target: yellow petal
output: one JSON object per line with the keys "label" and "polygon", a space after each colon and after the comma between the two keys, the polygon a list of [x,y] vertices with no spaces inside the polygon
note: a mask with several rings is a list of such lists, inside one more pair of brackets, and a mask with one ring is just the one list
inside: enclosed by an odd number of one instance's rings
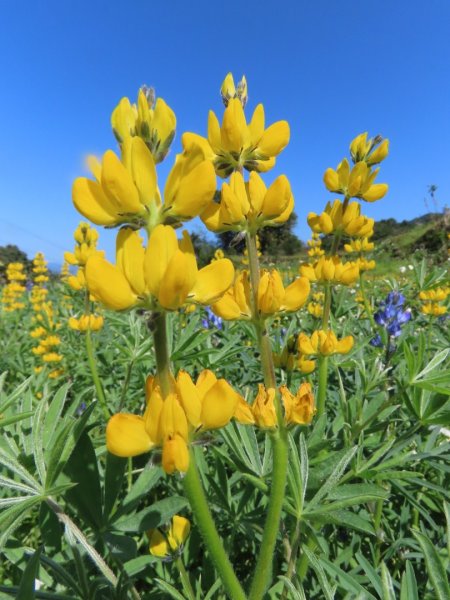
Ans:
{"label": "yellow petal", "polygon": [[[187,174],[181,177],[175,195],[171,200],[171,214],[186,218],[192,218],[199,215],[213,199],[216,189],[216,177],[214,168],[211,162],[207,161],[201,162]],[[167,203],[166,194],[165,189],[165,203]]]}
{"label": "yellow petal", "polygon": [[295,311],[304,305],[308,297],[310,290],[310,283],[307,277],[301,277],[297,279],[285,289],[285,294],[281,309],[288,311]]}
{"label": "yellow petal", "polygon": [[88,259],[85,270],[86,281],[90,292],[108,308],[115,310],[123,310],[131,307],[136,303],[137,299],[136,295],[134,294],[128,281],[120,269],[110,263],[97,253]]}
{"label": "yellow petal", "polygon": [[215,232],[220,230],[226,226],[222,223],[221,216],[221,205],[215,202],[211,202],[204,210],[201,214],[200,217],[203,222],[208,229]]}
{"label": "yellow petal", "polygon": [[151,531],[149,548],[149,552],[154,556],[163,558],[170,555],[170,549],[168,539],[157,529]]}
{"label": "yellow petal", "polygon": [[157,183],[157,176],[155,164],[153,156],[143,140],[139,137],[133,137],[123,145],[130,144],[132,176],[136,187],[139,193],[140,201],[144,205],[149,206],[155,202]]}
{"label": "yellow petal", "polygon": [[190,531],[190,524],[189,520],[179,515],[175,515],[172,520],[172,523],[169,532],[169,538],[170,542],[175,542],[175,547],[171,545],[173,550],[179,548],[186,540],[189,535]]}
{"label": "yellow petal", "polygon": [[144,271],[146,284],[151,293],[156,297],[158,297],[160,286],[168,265],[174,254],[178,251],[178,242],[176,234],[171,226],[157,225],[151,233],[144,259]]}
{"label": "yellow petal", "polygon": [[235,98],[230,100],[228,105],[224,112],[221,133],[221,144],[224,149],[228,151],[240,153],[249,141],[249,134],[244,112],[240,99]]}
{"label": "yellow petal", "polygon": [[244,424],[254,424],[255,420],[250,406],[244,399],[245,398],[240,397],[237,406],[235,410],[234,417],[239,423]]}
{"label": "yellow petal", "polygon": [[264,108],[262,104],[258,104],[255,109],[252,116],[249,126],[251,145],[256,147],[262,136],[264,132],[265,120]]}
{"label": "yellow petal", "polygon": [[[151,391],[147,403],[146,410],[144,414],[145,427],[148,434],[155,444],[160,444],[163,437],[163,433],[160,426],[160,419],[164,403],[159,386],[155,386]],[[147,386],[146,391],[147,393]]]}
{"label": "yellow petal", "polygon": [[201,424],[201,400],[198,391],[189,374],[185,371],[181,370],[178,374],[177,381],[178,396],[188,419],[189,423],[196,429]]}
{"label": "yellow petal", "polygon": [[122,228],[118,234],[116,242],[116,263],[128,281],[134,293],[141,296],[145,295],[146,287],[144,277],[144,260],[145,252],[142,239],[138,232],[128,228]]}
{"label": "yellow petal", "polygon": [[229,259],[224,258],[217,260],[198,271],[196,281],[189,294],[189,298],[191,298],[195,301],[202,304],[210,304],[216,302],[232,284],[234,279],[234,267],[232,263]]}
{"label": "yellow petal", "polygon": [[204,428],[209,429],[219,428],[225,426],[230,420],[234,414],[239,400],[239,396],[227,382],[223,379],[219,379],[206,393],[203,398],[202,402],[201,421]]}
{"label": "yellow petal", "polygon": [[218,119],[213,111],[209,111],[208,118],[208,141],[211,147],[215,153],[219,152],[221,148],[221,138],[220,125]]}
{"label": "yellow petal", "polygon": [[118,413],[109,419],[106,431],[106,442],[108,451],[117,456],[124,457],[131,457],[139,455],[149,451],[153,447],[153,443],[146,430],[144,420],[141,416],[124,413]]}
{"label": "yellow petal", "polygon": [[278,217],[286,208],[289,203],[291,195],[291,190],[289,182],[285,175],[280,175],[269,187],[263,201],[262,210],[263,215],[268,218]]}
{"label": "yellow petal", "polygon": [[286,147],[289,142],[290,136],[290,129],[287,121],[278,121],[265,130],[258,144],[258,152],[264,156],[270,157],[272,156],[276,156]]}
{"label": "yellow petal", "polygon": [[273,314],[279,310],[284,297],[284,289],[280,274],[276,270],[269,272],[265,272],[260,279],[258,290],[258,308],[261,313],[267,315]]}
{"label": "yellow petal", "polygon": [[128,98],[122,98],[117,106],[114,110],[111,116],[111,123],[114,134],[120,143],[131,135],[135,135],[136,117],[136,110],[132,107]]}
{"label": "yellow petal", "polygon": [[97,182],[84,178],[78,178],[73,182],[72,193],[72,198],[75,208],[84,216],[97,225],[114,225],[118,220],[117,212],[109,200],[104,193],[101,187]]}
{"label": "yellow petal", "polygon": [[173,393],[169,393],[164,400],[160,418],[160,428],[163,438],[172,437],[177,434],[187,441],[188,437],[188,426],[185,412],[184,411],[177,396]]}
{"label": "yellow petal", "polygon": [[215,374],[211,370],[205,369],[199,375],[196,382],[196,387],[201,398],[203,398],[206,393],[213,387],[217,381]]}
{"label": "yellow petal", "polygon": [[173,136],[176,126],[176,117],[173,111],[162,98],[157,98],[155,105],[152,122],[152,129],[156,130],[159,138],[163,145],[167,140]]}
{"label": "yellow petal", "polygon": [[212,305],[211,308],[216,315],[226,320],[236,320],[242,318],[242,313],[240,307],[235,300],[231,294],[225,294],[222,298]]}
{"label": "yellow petal", "polygon": [[197,273],[193,266],[191,257],[187,254],[177,250],[173,255],[165,271],[159,287],[158,300],[161,306],[169,310],[176,310],[184,304],[197,279]]}
{"label": "yellow petal", "polygon": [[337,347],[336,351],[339,353],[343,354],[347,354],[353,347],[354,343],[354,339],[351,335],[342,339],[337,343]]}
{"label": "yellow petal", "polygon": [[384,197],[388,191],[388,184],[374,184],[362,195],[362,199],[363,199],[369,202],[373,202],[380,199]]}
{"label": "yellow petal", "polygon": [[138,214],[142,212],[143,207],[139,200],[139,194],[137,189],[133,182],[131,175],[113,151],[109,150],[103,156],[101,183],[103,190],[109,199],[115,206],[117,211],[121,214]]}
{"label": "yellow petal", "polygon": [[325,185],[328,190],[334,192],[339,191],[340,187],[339,176],[337,172],[331,168],[328,168],[325,172],[323,179]]}
{"label": "yellow petal", "polygon": [[187,472],[189,465],[189,453],[185,439],[179,435],[176,435],[171,438],[165,440],[163,444],[162,459],[162,465],[167,474],[171,474],[176,471],[183,473]]}
{"label": "yellow petal", "polygon": [[265,196],[267,192],[267,189],[261,177],[254,171],[250,173],[248,185],[249,198],[253,213],[257,216],[261,212]]}

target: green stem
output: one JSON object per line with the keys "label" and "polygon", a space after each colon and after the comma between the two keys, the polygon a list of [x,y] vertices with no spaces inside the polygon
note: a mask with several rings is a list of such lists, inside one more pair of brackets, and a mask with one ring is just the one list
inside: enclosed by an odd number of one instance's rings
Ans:
{"label": "green stem", "polygon": [[381,555],[382,533],[380,529],[381,520],[383,511],[383,500],[377,500],[376,504],[374,516],[374,527],[376,536],[375,559],[375,566],[379,565]]}
{"label": "green stem", "polygon": [[325,407],[327,387],[328,373],[328,356],[321,356],[318,360],[319,364],[318,373],[318,381],[317,404],[317,418],[320,418],[325,412]]}
{"label": "green stem", "polygon": [[[297,560],[298,549],[300,545],[301,525],[301,519],[297,519],[295,529],[290,543],[289,554],[287,558],[288,562],[288,565],[285,578],[290,581],[292,578]],[[286,598],[288,590],[285,582],[284,588],[281,595],[280,600],[284,600]]]}
{"label": "green stem", "polygon": [[109,419],[111,415],[108,408],[102,385],[98,372],[96,364],[90,329],[88,329],[85,335],[86,349],[88,361],[92,377],[96,392],[98,398],[104,415],[106,419]]}
{"label": "green stem", "polygon": [[[278,430],[272,434],[271,438],[273,449],[273,464],[271,488],[260,551],[252,581],[249,598],[253,600],[261,600],[272,580],[272,565],[276,542],[278,535],[287,477],[288,455],[288,449],[287,436],[279,394],[276,390],[275,399],[275,405],[277,414]],[[258,306],[258,292],[260,273],[256,242],[256,234],[247,233],[246,239],[249,262],[250,278],[252,293],[252,312],[261,358],[265,387],[276,389],[276,381],[271,344],[267,330],[265,320],[260,317]]]}
{"label": "green stem", "polygon": [[172,391],[172,377],[170,365],[170,358],[167,338],[166,321],[166,312],[161,312],[159,313],[153,313],[149,323],[149,327],[153,334],[157,371],[162,393],[165,398]]}
{"label": "green stem", "polygon": [[377,330],[377,326],[375,322],[369,302],[367,296],[364,283],[363,273],[361,271],[359,280],[360,282],[360,290],[364,305],[366,313],[369,319],[372,328],[375,332]]}
{"label": "green stem", "polygon": [[189,579],[189,577],[182,560],[180,556],[176,559],[175,563],[179,571],[181,583],[182,583],[183,590],[186,596],[190,600],[195,600],[195,594]]}
{"label": "green stem", "polygon": [[212,560],[221,578],[224,587],[229,597],[233,600],[245,600],[246,596],[238,580],[225,551],[221,539],[218,534],[208,504],[203,488],[192,450],[191,449],[189,468],[183,480],[183,485],[185,494],[188,499],[197,524]]}
{"label": "green stem", "polygon": [[287,476],[288,460],[288,448],[286,430],[282,429],[276,437],[272,435],[273,457],[273,469],[270,495],[260,552],[256,566],[249,595],[249,600],[261,600],[272,580],[272,568],[274,551],[278,534],[282,508],[285,495],[285,488]]}

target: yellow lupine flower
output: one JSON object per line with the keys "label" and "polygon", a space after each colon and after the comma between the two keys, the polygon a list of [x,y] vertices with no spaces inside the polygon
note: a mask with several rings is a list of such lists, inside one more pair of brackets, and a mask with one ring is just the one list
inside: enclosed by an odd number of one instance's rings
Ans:
{"label": "yellow lupine flower", "polygon": [[[294,282],[285,288],[282,282],[281,276],[277,270],[268,271],[262,270],[257,294],[258,304],[258,313],[263,316],[268,316],[280,312],[295,312],[305,304],[310,290],[310,285],[308,279],[304,277],[297,278]],[[251,304],[251,292],[248,271],[241,271],[237,275],[233,286],[225,293],[221,299],[212,305],[212,309],[215,314],[226,320],[235,320],[250,319],[252,315]]]}
{"label": "yellow lupine flower", "polygon": [[122,146],[122,161],[110,150],[104,154],[102,165],[95,159],[91,159],[91,167],[96,181],[85,178],[77,178],[73,185],[72,197],[77,210],[91,221],[99,225],[111,226],[126,223],[132,223],[141,226],[149,222],[153,226],[163,222],[174,224],[194,217],[201,213],[213,197],[216,189],[216,179],[213,167],[204,157],[200,148],[194,147],[191,152],[185,152],[177,156],[174,166],[168,176],[164,192],[164,204],[162,205],[158,187],[155,163],[152,154],[140,137],[130,137],[125,140]]}
{"label": "yellow lupine flower", "polygon": [[243,108],[245,108],[248,98],[247,82],[245,76],[242,77],[241,81],[238,82],[237,86],[235,86],[234,79],[232,73],[228,73],[223,82],[220,91],[223,102],[226,108],[228,106],[229,102],[232,98],[238,98],[242,104]]}
{"label": "yellow lupine flower", "polygon": [[438,287],[433,289],[425,291],[421,291],[419,294],[419,299],[423,301],[427,300],[434,302],[440,302],[446,300],[449,293],[448,289],[442,287]]}
{"label": "yellow lupine flower", "polygon": [[328,202],[324,211],[319,215],[312,212],[308,214],[307,221],[313,232],[318,233],[329,234],[338,231],[346,234],[351,237],[369,237],[373,235],[374,219],[366,217],[360,214],[361,208],[359,203],[355,202],[350,202],[344,211],[344,205],[340,200],[336,200],[332,203]]}
{"label": "yellow lupine flower", "polygon": [[300,353],[297,362],[297,368],[304,374],[308,374],[314,371],[316,366],[316,362],[312,360],[308,360],[304,355]]}
{"label": "yellow lupine flower", "polygon": [[135,456],[149,451],[155,446],[162,446],[162,466],[168,474],[175,471],[186,472],[189,465],[188,444],[191,436],[200,430],[220,428],[228,423],[233,416],[241,398],[225,380],[216,378],[212,371],[202,371],[195,384],[186,372],[181,371],[174,386],[174,390],[163,400],[159,386],[153,378],[149,379],[146,386],[147,394],[147,406],[144,416],[121,413],[115,415],[109,420],[106,431],[107,447],[110,452],[118,456],[127,457]]}
{"label": "yellow lupine flower", "polygon": [[373,202],[382,198],[386,195],[388,188],[388,184],[375,184],[374,181],[378,173],[379,168],[372,170],[365,161],[359,161],[351,169],[347,159],[344,159],[338,166],[336,170],[329,168],[326,170],[323,178],[325,185],[329,191],[344,194],[347,198],[357,197],[369,202]]}
{"label": "yellow lupine flower", "polygon": [[208,135],[207,139],[197,134],[191,133],[185,133],[182,137],[183,148],[190,149],[194,145],[200,146],[207,158],[213,161],[217,174],[222,177],[228,177],[233,171],[243,167],[249,171],[266,172],[275,165],[275,158],[288,144],[290,135],[289,124],[285,121],[278,121],[266,129],[263,104],[259,104],[254,111],[251,121],[247,124],[243,106],[240,97],[230,98],[225,109],[221,126],[213,110],[209,112],[208,123]]}
{"label": "yellow lupine flower", "polygon": [[252,404],[251,408],[256,425],[262,428],[273,428],[277,426],[277,418],[274,400],[276,392],[274,388],[266,389],[263,384],[258,384],[258,393],[253,404]]}
{"label": "yellow lupine flower", "polygon": [[132,105],[127,97],[121,99],[111,116],[111,125],[119,144],[123,144],[128,137],[139,136],[143,140],[152,154],[156,163],[161,162],[167,154],[175,134],[176,124],[176,115],[161,97],[155,100],[153,90],[145,86],[139,90],[137,105]]}
{"label": "yellow lupine flower", "polygon": [[43,354],[42,358],[44,362],[59,362],[63,359],[62,355],[59,354],[55,352],[49,352],[44,354]]}
{"label": "yellow lupine flower", "polygon": [[443,315],[447,312],[447,308],[446,307],[435,302],[425,302],[421,307],[421,309],[422,313],[435,316],[439,316]]}
{"label": "yellow lupine flower", "polygon": [[100,315],[90,314],[92,315],[83,315],[78,318],[70,317],[68,321],[69,328],[79,331],[98,331],[103,327],[104,321],[103,317]]}
{"label": "yellow lupine flower", "polygon": [[375,269],[376,267],[376,261],[372,259],[373,260],[368,260],[365,258],[361,257],[357,259],[353,262],[358,266],[359,271],[361,272]]}
{"label": "yellow lupine flower", "polygon": [[163,532],[158,529],[148,531],[147,533],[150,543],[149,550],[152,555],[163,558],[169,557],[175,554],[179,554],[190,532],[190,524],[189,520],[176,514],[172,519],[170,526],[167,532]]}
{"label": "yellow lupine flower", "polygon": [[221,259],[198,270],[195,255],[189,235],[183,231],[183,240],[177,240],[176,233],[171,226],[158,225],[152,232],[146,250],[142,244],[142,239],[138,233],[128,228],[122,228],[117,237],[116,266],[101,257],[94,256],[89,259],[86,266],[86,280],[90,292],[107,307],[113,310],[122,310],[137,306],[159,307],[169,310],[177,310],[186,303],[210,304],[218,300],[231,284],[234,277],[234,267],[229,259]]}
{"label": "yellow lupine flower", "polygon": [[323,313],[323,307],[324,306],[319,303],[313,302],[309,302],[307,306],[307,311],[313,316],[317,318],[321,317]]}
{"label": "yellow lupine flower", "polygon": [[291,215],[294,205],[294,200],[288,179],[284,175],[280,175],[267,189],[261,177],[255,172],[250,173],[248,184],[245,182],[241,173],[237,172],[231,175],[229,183],[223,182],[220,203],[212,201],[201,214],[201,218],[208,229],[215,232],[220,232],[229,230],[254,232],[264,226],[276,226],[285,222]]}
{"label": "yellow lupine flower", "polygon": [[[85,272],[83,268],[78,268],[76,275],[72,275],[67,278],[67,282],[72,289],[76,291],[79,291],[85,288],[86,284]],[[99,259],[104,257],[104,252],[93,253],[98,255]]]}
{"label": "yellow lupine flower", "polygon": [[368,237],[362,237],[364,238],[351,240],[351,242],[344,245],[345,251],[349,253],[358,252],[368,252],[373,250],[375,246],[373,242],[369,242]]}
{"label": "yellow lupine flower", "polygon": [[355,282],[359,276],[359,268],[357,264],[353,262],[344,263],[336,255],[335,257],[321,257],[315,264],[302,264],[300,267],[300,274],[304,277],[308,278],[310,282],[319,282],[323,283],[327,282],[340,283],[345,285],[349,285]]}
{"label": "yellow lupine flower", "polygon": [[386,139],[382,140],[381,136],[377,136],[374,138],[368,139],[368,133],[366,132],[355,137],[350,144],[350,151],[353,163],[364,161],[370,166],[379,163],[387,157],[389,149],[389,140]]}
{"label": "yellow lupine flower", "polygon": [[285,411],[285,420],[287,424],[294,424],[309,425],[316,411],[314,397],[309,383],[302,383],[294,396],[286,386],[281,386],[280,389],[282,399]]}
{"label": "yellow lupine flower", "polygon": [[342,354],[347,354],[353,348],[354,340],[351,335],[338,340],[334,332],[330,330],[326,331],[322,330],[312,332],[314,333],[309,337],[305,334],[301,333],[298,338],[298,349],[301,354],[306,356],[315,355],[329,356],[337,353]]}

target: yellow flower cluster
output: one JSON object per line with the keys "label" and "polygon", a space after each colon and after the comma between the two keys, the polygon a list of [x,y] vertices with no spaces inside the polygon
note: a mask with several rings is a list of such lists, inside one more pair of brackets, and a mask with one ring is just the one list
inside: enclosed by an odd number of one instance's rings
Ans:
{"label": "yellow flower cluster", "polygon": [[338,256],[330,257],[323,256],[313,264],[308,263],[300,265],[300,274],[311,282],[320,283],[339,283],[345,285],[351,285],[359,278],[359,266],[354,262],[342,262]]}
{"label": "yellow flower cluster", "polygon": [[[103,259],[104,255],[104,251],[98,251],[97,246],[99,236],[98,231],[85,222],[80,222],[74,233],[74,237],[76,244],[73,252],[65,252],[64,257],[67,265],[71,265],[78,266],[76,274],[67,276],[66,281],[73,290],[77,291],[86,290],[86,279],[85,274],[86,264],[89,258],[96,256]],[[101,315],[82,314],[79,318],[73,316],[69,318],[68,324],[71,329],[79,331],[99,331],[103,326],[104,321]],[[92,295],[85,300],[93,300]]]}
{"label": "yellow flower cluster", "polygon": [[[260,276],[257,297],[258,312],[259,316],[266,317],[282,312],[294,312],[300,309],[305,303],[310,291],[310,285],[307,277],[300,277],[285,288],[280,273],[276,270],[262,270]],[[248,270],[238,272],[234,283],[222,297],[222,298],[212,305],[213,312],[218,316],[226,320],[252,319],[252,306],[251,291]]]}
{"label": "yellow flower cluster", "polygon": [[26,289],[23,283],[27,279],[24,269],[24,264],[17,262],[7,264],[6,272],[7,284],[4,288],[1,299],[4,312],[13,312],[24,308],[25,304],[23,300],[23,295]]}
{"label": "yellow flower cluster", "polygon": [[254,111],[251,119],[248,124],[244,111],[247,95],[247,86],[244,77],[236,93],[232,75],[229,73],[222,88],[222,93],[226,106],[221,124],[213,111],[209,111],[208,124],[208,134],[206,138],[194,133],[186,133],[181,137],[184,148],[188,150],[195,146],[199,146],[205,155],[214,165],[217,174],[221,177],[226,178],[234,171],[243,170],[265,172],[274,167],[276,158],[288,144],[290,135],[289,124],[285,121],[278,121],[265,129],[265,116],[263,104],[259,104]]}
{"label": "yellow flower cluster", "polygon": [[312,258],[324,256],[325,252],[322,248],[322,240],[319,233],[313,231],[311,239],[306,242],[309,248],[308,253],[308,257]]}
{"label": "yellow flower cluster", "polygon": [[354,340],[351,335],[338,340],[336,336],[332,330],[316,330],[310,337],[303,333],[300,334],[298,338],[298,349],[301,354],[305,356],[317,355],[322,356],[329,356],[335,354],[347,354],[353,348]]}
{"label": "yellow flower cluster", "polygon": [[422,303],[421,308],[422,313],[434,316],[441,316],[447,313],[447,307],[443,304],[450,293],[450,287],[446,286],[447,287],[439,287],[425,291],[421,291],[419,294],[419,298]]}
{"label": "yellow flower cluster", "polygon": [[307,308],[308,312],[313,316],[317,318],[321,317],[323,313],[323,304],[325,296],[323,292],[317,292],[312,295],[312,301],[308,303]]}
{"label": "yellow flower cluster", "polygon": [[177,310],[187,303],[211,304],[217,300],[232,283],[234,276],[234,267],[229,259],[219,259],[199,270],[189,234],[184,230],[182,239],[178,240],[174,230],[171,226],[157,225],[151,233],[147,248],[143,247],[143,241],[139,233],[129,228],[122,228],[117,237],[116,266],[99,255],[91,256],[86,267],[86,279],[90,292],[106,306],[113,310],[123,310],[138,306],[153,309]]}
{"label": "yellow flower cluster", "polygon": [[59,336],[53,334],[49,334],[43,327],[39,327],[31,332],[32,337],[37,338],[41,337],[38,346],[32,348],[33,354],[39,358],[45,364],[41,364],[35,367],[35,372],[40,373],[45,365],[52,367],[52,370],[48,372],[48,377],[54,379],[60,376],[64,372],[62,368],[56,368],[57,364],[61,363],[63,356],[56,351],[61,343],[61,340]]}
{"label": "yellow flower cluster", "polygon": [[341,233],[351,237],[361,238],[373,236],[374,219],[361,215],[361,208],[359,202],[351,202],[345,205],[340,200],[336,200],[332,203],[328,202],[324,211],[319,215],[312,212],[308,214],[307,221],[313,232],[322,234]]}
{"label": "yellow flower cluster", "polygon": [[138,92],[137,104],[131,104],[127,97],[122,98],[118,105],[114,110],[111,117],[111,123],[114,134],[121,145],[130,137],[138,136],[142,139],[153,156],[155,163],[161,162],[166,156],[175,135],[176,125],[176,118],[173,111],[161,97],[156,99],[154,89],[144,86]]}
{"label": "yellow flower cluster", "polygon": [[43,284],[49,280],[48,273],[47,262],[42,252],[38,252],[35,256],[33,260],[33,270],[32,268],[34,274],[33,279],[35,284]]}
{"label": "yellow flower cluster", "polygon": [[[263,384],[259,384],[258,389],[258,393],[252,405],[247,404],[244,399],[240,399],[235,415],[236,420],[243,424],[254,424],[262,428],[273,428],[277,427],[277,417],[275,405],[275,399],[276,391],[272,388],[266,389]],[[305,425],[309,425],[315,413],[315,409],[314,396],[309,383],[302,383],[295,395],[290,392],[286,386],[281,386],[279,389],[284,410],[284,421],[287,426],[296,424]]]}
{"label": "yellow flower cluster", "polygon": [[143,416],[125,413],[118,413],[109,420],[106,431],[107,447],[110,452],[118,456],[130,457],[145,453],[158,446],[162,446],[162,463],[164,470],[168,473],[187,471],[189,464],[188,444],[197,435],[207,430],[223,427],[231,420],[242,397],[223,379],[218,379],[210,370],[203,370],[194,383],[187,372],[181,370],[172,386],[172,391],[164,399],[157,379],[149,377],[146,386],[146,409]]}

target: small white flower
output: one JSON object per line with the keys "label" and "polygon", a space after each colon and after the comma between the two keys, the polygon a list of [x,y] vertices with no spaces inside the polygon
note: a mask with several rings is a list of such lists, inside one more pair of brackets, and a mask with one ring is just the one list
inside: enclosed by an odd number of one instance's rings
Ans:
{"label": "small white flower", "polygon": [[410,271],[414,270],[414,266],[410,264],[409,263],[408,268]]}
{"label": "small white flower", "polygon": [[401,273],[405,273],[406,272],[406,268],[405,266],[401,266],[399,269]]}

